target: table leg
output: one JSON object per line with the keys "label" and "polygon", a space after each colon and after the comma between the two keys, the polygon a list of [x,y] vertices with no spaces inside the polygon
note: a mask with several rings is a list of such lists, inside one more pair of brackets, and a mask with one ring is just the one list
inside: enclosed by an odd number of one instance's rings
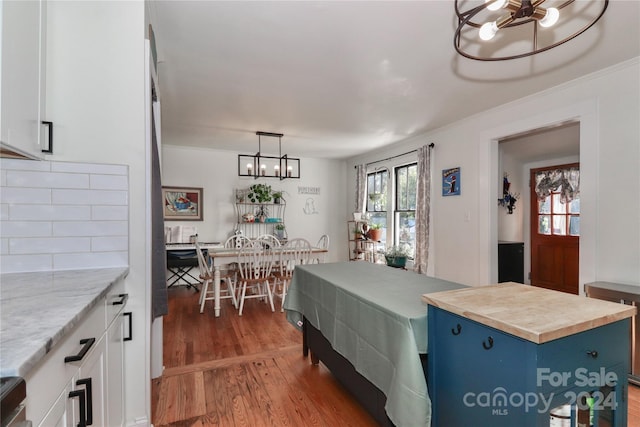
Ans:
{"label": "table leg", "polygon": [[215,317],[219,317],[220,313],[220,267],[216,265],[214,268],[214,309]]}

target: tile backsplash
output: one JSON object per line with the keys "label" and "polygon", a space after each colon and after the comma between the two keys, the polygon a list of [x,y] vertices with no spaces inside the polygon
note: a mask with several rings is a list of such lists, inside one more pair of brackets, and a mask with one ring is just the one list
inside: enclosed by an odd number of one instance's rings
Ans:
{"label": "tile backsplash", "polygon": [[128,179],[128,166],[90,163],[76,163],[10,159],[2,158],[0,162],[0,273],[115,267],[128,266]]}

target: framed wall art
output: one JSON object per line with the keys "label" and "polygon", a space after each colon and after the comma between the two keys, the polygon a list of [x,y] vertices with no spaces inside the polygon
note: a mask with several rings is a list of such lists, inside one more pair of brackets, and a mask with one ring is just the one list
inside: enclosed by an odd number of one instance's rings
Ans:
{"label": "framed wall art", "polygon": [[460,167],[456,167],[454,168],[446,169],[442,171],[442,195],[445,196],[460,195],[461,187],[460,171]]}
{"label": "framed wall art", "polygon": [[203,193],[203,188],[185,187],[168,187],[162,186],[163,204],[163,212],[165,220],[188,220],[203,221],[203,209],[202,205]]}

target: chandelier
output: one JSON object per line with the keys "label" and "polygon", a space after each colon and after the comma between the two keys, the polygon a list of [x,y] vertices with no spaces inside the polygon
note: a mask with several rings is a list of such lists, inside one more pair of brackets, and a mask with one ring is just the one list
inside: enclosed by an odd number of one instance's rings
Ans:
{"label": "chandelier", "polygon": [[[286,154],[282,156],[281,139],[284,134],[267,132],[257,131],[258,139],[258,152],[254,155],[250,155],[238,154],[238,176],[244,177],[265,178],[278,178],[281,180],[288,178],[300,178],[300,159],[290,157]],[[263,155],[261,145],[261,136],[278,138],[278,156]]]}
{"label": "chandelier", "polygon": [[[586,2],[543,0],[455,0],[455,10],[458,20],[458,25],[454,35],[454,47],[459,54],[470,59],[485,61],[495,61],[517,59],[537,54],[561,45],[583,33],[597,22],[606,11],[609,0],[594,0]],[[466,5],[474,6],[465,11],[461,11],[461,6]]]}

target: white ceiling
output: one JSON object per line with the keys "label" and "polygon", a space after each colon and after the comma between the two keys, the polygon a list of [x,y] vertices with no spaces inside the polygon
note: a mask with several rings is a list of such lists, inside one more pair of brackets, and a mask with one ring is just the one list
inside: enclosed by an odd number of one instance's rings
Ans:
{"label": "white ceiling", "polygon": [[[393,143],[640,55],[640,0],[611,0],[606,13],[596,25],[577,38],[554,49],[531,57],[509,61],[479,62],[460,57],[452,47],[456,21],[453,1],[178,1],[151,0],[150,10],[158,51],[163,143],[168,144],[222,149],[245,153],[257,152],[257,130],[283,133],[283,153],[298,157],[344,158]],[[267,138],[262,141],[262,152],[277,153],[277,139]],[[466,5],[475,6],[479,1],[467,0]],[[559,0],[547,0],[546,7]]]}

